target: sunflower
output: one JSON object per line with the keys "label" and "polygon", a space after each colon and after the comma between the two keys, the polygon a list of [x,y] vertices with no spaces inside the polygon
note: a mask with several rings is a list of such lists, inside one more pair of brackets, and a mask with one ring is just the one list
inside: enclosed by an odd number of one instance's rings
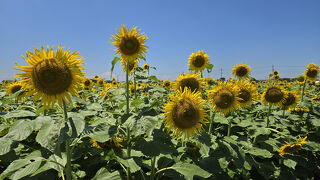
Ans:
{"label": "sunflower", "polygon": [[26,73],[18,74],[16,75],[22,79],[23,89],[29,89],[25,96],[30,96],[34,95],[33,100],[36,101],[41,98],[40,105],[44,105],[45,110],[52,107],[57,100],[60,106],[67,100],[71,103],[71,99],[69,93],[76,96],[77,94],[78,84],[81,80],[83,73],[79,70],[84,69],[81,65],[85,63],[80,62],[84,59],[76,52],[70,53],[69,49],[66,51],[59,45],[55,52],[48,45],[46,51],[42,46],[40,51],[35,48],[35,54],[27,50],[26,57],[22,56],[25,60],[30,66],[22,66],[17,64],[14,68],[17,70],[23,71]]}
{"label": "sunflower", "polygon": [[241,107],[245,107],[252,104],[255,99],[257,96],[257,94],[256,87],[250,83],[242,80],[242,81],[237,82],[236,84],[238,87],[238,95],[237,97],[239,98],[238,101]]}
{"label": "sunflower", "polygon": [[92,83],[91,79],[90,79],[86,77],[85,76],[82,80],[82,82],[81,87],[85,89],[85,90],[89,90],[93,83]]}
{"label": "sunflower", "polygon": [[303,84],[305,80],[305,76],[303,75],[299,75],[296,77],[296,81],[299,83],[297,84]]}
{"label": "sunflower", "polygon": [[22,88],[22,84],[19,80],[19,82],[15,82],[7,85],[6,88],[6,93],[9,95],[11,95],[21,90]]}
{"label": "sunflower", "polygon": [[233,67],[232,70],[232,74],[236,77],[240,79],[249,79],[250,77],[250,73],[251,69],[250,67],[245,64],[247,63],[242,63],[244,64],[239,64]]}
{"label": "sunflower", "polygon": [[225,115],[232,111],[236,108],[239,107],[239,100],[241,100],[238,96],[238,91],[239,93],[238,87],[233,85],[233,83],[219,82],[216,88],[212,90],[208,90],[209,99],[211,102],[215,111],[224,113]]}
{"label": "sunflower", "polygon": [[100,78],[97,74],[96,76],[95,74],[94,79],[99,79]]}
{"label": "sunflower", "polygon": [[201,79],[199,79],[200,74],[181,74],[176,80],[176,82],[174,84],[175,90],[184,90],[185,87],[189,88],[192,92],[194,91],[198,91],[200,92],[202,87],[202,83],[203,83]]}
{"label": "sunflower", "polygon": [[[138,68],[137,62],[139,61],[136,60],[131,60],[133,61],[129,61],[129,75],[132,75],[133,74],[135,69]],[[126,72],[127,65],[126,63],[128,62],[122,59],[121,62],[120,60],[122,67],[123,65],[123,72]]]}
{"label": "sunflower", "polygon": [[164,122],[169,131],[173,129],[172,133],[171,135],[176,137],[183,136],[184,138],[188,138],[198,132],[203,130],[202,124],[208,123],[207,119],[206,121],[207,115],[206,110],[204,110],[204,105],[205,101],[200,99],[201,94],[198,90],[198,92],[192,91],[186,87],[183,92],[180,90],[177,91],[176,95],[171,95],[170,100],[164,107],[164,115],[165,117]]}
{"label": "sunflower", "polygon": [[280,78],[280,76],[278,75],[274,75],[274,79],[279,80]]}
{"label": "sunflower", "polygon": [[307,79],[314,80],[316,80],[320,71],[319,68],[320,67],[316,64],[312,63],[308,65],[307,64],[307,68],[304,73]]}
{"label": "sunflower", "polygon": [[313,97],[312,99],[311,97],[311,102],[319,102],[320,101],[320,97]]}
{"label": "sunflower", "polygon": [[147,71],[148,69],[149,71],[149,65],[148,64],[144,64],[143,67],[143,69]]}
{"label": "sunflower", "polygon": [[280,86],[275,84],[271,84],[266,88],[261,97],[261,99],[264,104],[275,105],[280,105],[285,102],[285,98],[287,97],[287,92]]}
{"label": "sunflower", "polygon": [[273,73],[270,73],[269,76],[269,78],[272,78],[274,76]]}
{"label": "sunflower", "polygon": [[298,142],[294,142],[292,143],[286,142],[286,144],[282,146],[277,150],[281,156],[286,154],[290,154],[295,153],[302,149],[302,146],[307,143],[306,138],[307,140],[307,136],[303,138],[302,139],[299,135],[299,140]]}
{"label": "sunflower", "polygon": [[105,86],[104,85],[104,79],[102,78],[98,78],[97,81],[97,85],[101,87]]}
{"label": "sunflower", "polygon": [[203,50],[201,51],[195,52],[190,55],[188,62],[189,68],[194,72],[202,72],[205,68],[209,62],[208,56]]}
{"label": "sunflower", "polygon": [[124,25],[121,26],[115,35],[112,35],[112,44],[117,48],[114,51],[116,56],[120,54],[122,58],[123,59],[127,61],[132,61],[140,58],[144,58],[147,51],[148,46],[145,45],[146,39],[147,41],[147,36],[143,34],[139,34],[140,30],[137,30],[137,27],[133,27],[131,30],[127,27]]}
{"label": "sunflower", "polygon": [[90,139],[90,143],[91,142],[93,146],[97,147],[99,149],[105,149],[109,150],[111,149],[120,148],[124,146],[121,144],[119,144],[125,141],[125,138],[124,138],[117,136],[113,136],[111,139],[105,142],[100,142],[93,139]]}
{"label": "sunflower", "polygon": [[163,87],[168,88],[170,88],[171,82],[168,80],[167,80],[163,82]]}
{"label": "sunflower", "polygon": [[287,96],[285,99],[280,105],[283,109],[288,109],[288,108],[296,106],[298,101],[299,101],[299,96],[297,96],[297,93],[289,92],[288,91]]}
{"label": "sunflower", "polygon": [[113,80],[111,84],[115,87],[118,85],[117,81],[114,80],[114,82]]}

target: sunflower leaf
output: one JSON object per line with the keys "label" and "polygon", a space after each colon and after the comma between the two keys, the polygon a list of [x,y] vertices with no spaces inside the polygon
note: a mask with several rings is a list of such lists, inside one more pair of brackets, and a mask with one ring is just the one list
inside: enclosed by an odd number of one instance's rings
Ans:
{"label": "sunflower leaf", "polygon": [[214,66],[213,64],[208,63],[206,66],[207,72],[210,73],[211,73]]}
{"label": "sunflower leaf", "polygon": [[114,58],[111,63],[112,63],[111,71],[111,75],[110,75],[112,79],[112,76],[115,65],[120,59],[119,57],[114,57]]}

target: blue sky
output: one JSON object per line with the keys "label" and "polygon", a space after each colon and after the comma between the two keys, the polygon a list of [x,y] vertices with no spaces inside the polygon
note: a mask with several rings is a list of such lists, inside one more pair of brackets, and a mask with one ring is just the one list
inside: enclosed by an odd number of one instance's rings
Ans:
{"label": "blue sky", "polygon": [[[224,77],[230,77],[232,66],[245,62],[252,68],[252,76],[258,79],[263,79],[272,71],[272,65],[279,71],[281,77],[294,77],[302,73],[307,64],[313,62],[319,64],[320,60],[320,0],[192,0],[163,0],[159,1],[151,0],[128,0],[124,1],[112,0],[91,1],[79,0],[57,0],[53,1],[45,0],[0,0],[0,79],[6,78],[13,79],[12,73],[19,71],[12,69],[15,62],[26,65],[21,56],[25,54],[25,50],[31,50],[35,47],[40,48],[42,44],[57,47],[58,43],[73,51],[77,50],[85,59],[87,76],[92,77],[96,74],[109,78],[111,63],[114,55],[110,41],[111,36],[122,23],[130,27],[137,26],[147,35],[149,39],[146,44],[150,47],[147,56],[147,63],[156,67],[157,71],[151,69],[150,73],[155,75],[159,78],[174,80],[181,72],[187,72],[187,61],[190,54],[198,50],[204,50],[210,57],[210,62],[215,66],[212,73],[203,75],[219,78],[221,69]],[[121,80],[124,76],[119,63],[115,70],[115,76]]]}

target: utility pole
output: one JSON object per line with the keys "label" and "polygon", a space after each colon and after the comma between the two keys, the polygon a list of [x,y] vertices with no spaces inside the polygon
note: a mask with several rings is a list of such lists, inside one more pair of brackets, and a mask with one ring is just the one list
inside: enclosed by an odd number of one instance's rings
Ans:
{"label": "utility pole", "polygon": [[274,72],[274,65],[272,65],[272,72]]}
{"label": "utility pole", "polygon": [[223,75],[222,69],[221,67],[220,71],[220,75],[221,77],[219,78],[222,78],[222,73]]}

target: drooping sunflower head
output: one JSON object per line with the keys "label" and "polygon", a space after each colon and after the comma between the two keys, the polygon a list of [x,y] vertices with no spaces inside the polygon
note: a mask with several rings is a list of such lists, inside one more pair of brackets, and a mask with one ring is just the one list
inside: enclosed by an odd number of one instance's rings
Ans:
{"label": "drooping sunflower head", "polygon": [[147,71],[148,69],[149,71],[149,65],[148,64],[144,64],[143,67],[143,69]]}
{"label": "drooping sunflower head", "polygon": [[284,102],[286,97],[287,97],[287,92],[280,86],[275,84],[271,84],[266,88],[261,97],[261,99],[264,104],[275,105],[280,105]]}
{"label": "drooping sunflower head", "polygon": [[219,82],[217,86],[212,90],[208,90],[209,100],[211,101],[213,108],[215,111],[224,113],[225,115],[237,108],[239,107],[239,100],[242,100],[238,97],[238,93],[239,91],[237,86],[233,85],[233,83]]}
{"label": "drooping sunflower head", "polygon": [[129,75],[132,75],[133,74],[135,69],[138,68],[138,64],[137,66],[138,61],[136,60],[134,60],[126,61],[122,59],[121,62],[120,60],[122,67],[123,65],[123,72],[126,72],[127,64],[128,62],[129,64]]}
{"label": "drooping sunflower head", "polygon": [[97,84],[99,87],[103,87],[104,85],[104,79],[102,78],[98,78],[97,80]]}
{"label": "drooping sunflower head", "polygon": [[174,86],[175,90],[183,90],[185,87],[190,89],[192,92],[195,91],[199,91],[200,93],[202,86],[202,80],[198,77],[201,75],[197,74],[182,74],[176,79],[176,83],[175,81]]}
{"label": "drooping sunflower head", "polygon": [[288,92],[286,97],[285,99],[280,105],[282,108],[287,109],[291,107],[292,107],[296,106],[298,101],[299,101],[299,95],[298,97],[297,92]]}
{"label": "drooping sunflower head", "polygon": [[282,146],[278,149],[279,154],[282,156],[286,154],[291,154],[296,153],[304,148],[301,147],[308,142],[306,141],[307,137],[307,136],[303,138],[302,139],[299,135],[299,141],[295,142],[286,142],[286,144]]}
{"label": "drooping sunflower head", "polygon": [[249,79],[250,77],[250,73],[251,69],[250,67],[245,64],[247,63],[242,63],[244,64],[239,64],[233,67],[232,70],[232,74],[236,77],[240,79]]}
{"label": "drooping sunflower head", "polygon": [[170,100],[164,107],[164,112],[165,120],[164,118],[165,125],[169,131],[172,130],[172,136],[187,138],[194,135],[197,131],[202,131],[203,129],[202,125],[207,123],[207,114],[205,108],[204,110],[204,105],[205,101],[200,99],[200,92],[191,92],[191,89],[186,88],[182,91],[178,90],[175,95],[170,95]]}
{"label": "drooping sunflower head", "polygon": [[206,66],[209,62],[208,55],[202,50],[201,52],[200,50],[197,52],[193,52],[190,56],[188,62],[189,68],[194,72],[202,72],[205,68]]}
{"label": "drooping sunflower head", "polygon": [[137,30],[137,27],[133,27],[131,30],[127,27],[124,25],[121,26],[115,35],[112,35],[112,43],[115,47],[114,51],[117,55],[121,55],[122,59],[129,61],[134,60],[145,57],[145,54],[147,51],[148,46],[145,45],[146,39],[147,41],[147,36],[138,32],[141,30]]}
{"label": "drooping sunflower head", "polygon": [[307,79],[314,80],[316,80],[320,71],[319,68],[320,67],[316,64],[312,63],[308,65],[307,64],[307,68],[304,73]]}
{"label": "drooping sunflower head", "polygon": [[238,89],[238,95],[237,97],[239,98],[238,101],[241,107],[245,107],[252,104],[255,99],[256,99],[257,95],[256,87],[252,84],[248,82],[242,80],[242,81],[237,82],[236,85],[238,86],[237,91]]}
{"label": "drooping sunflower head", "polygon": [[17,74],[17,77],[23,78],[22,79],[23,88],[29,90],[26,94],[26,96],[30,96],[34,95],[34,99],[35,101],[41,98],[40,105],[44,105],[45,109],[53,106],[57,100],[61,107],[64,100],[65,103],[67,99],[70,103],[71,99],[69,93],[76,96],[77,92],[78,85],[83,75],[83,73],[79,70],[84,69],[81,65],[85,63],[82,62],[83,58],[76,52],[70,53],[70,49],[66,51],[59,45],[56,51],[54,53],[53,49],[48,46],[46,50],[41,46],[41,50],[35,48],[35,54],[27,50],[26,57],[22,56],[25,60],[30,66],[22,66],[17,64],[14,68],[17,70],[23,71],[25,72],[21,74]]}

